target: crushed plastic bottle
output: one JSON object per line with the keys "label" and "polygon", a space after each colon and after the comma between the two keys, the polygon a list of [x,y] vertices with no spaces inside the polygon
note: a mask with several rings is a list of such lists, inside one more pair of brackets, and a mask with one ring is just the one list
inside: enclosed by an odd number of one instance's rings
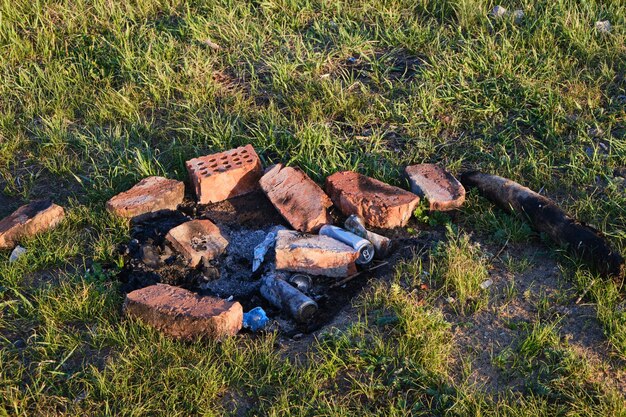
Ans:
{"label": "crushed plastic bottle", "polygon": [[266,254],[270,248],[274,246],[277,234],[279,230],[286,229],[282,226],[276,226],[267,234],[264,240],[260,244],[255,247],[254,252],[254,256],[252,268],[252,272],[255,272],[262,264]]}
{"label": "crushed plastic bottle", "polygon": [[248,312],[243,314],[243,327],[249,329],[253,332],[256,332],[263,329],[268,325],[269,319],[266,314],[264,310],[260,307],[256,307]]}

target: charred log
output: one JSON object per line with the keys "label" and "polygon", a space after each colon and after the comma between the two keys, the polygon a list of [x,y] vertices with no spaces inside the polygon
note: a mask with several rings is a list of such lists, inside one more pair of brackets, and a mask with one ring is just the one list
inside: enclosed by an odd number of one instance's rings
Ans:
{"label": "charred log", "polygon": [[526,218],[535,230],[545,233],[554,241],[567,247],[570,252],[579,257],[588,265],[605,277],[612,277],[623,280],[626,269],[623,257],[611,248],[606,240],[599,231],[576,220],[569,216],[551,200],[511,180],[501,177],[476,171],[461,174],[461,182],[467,188],[477,188],[482,195],[506,211],[520,215]]}

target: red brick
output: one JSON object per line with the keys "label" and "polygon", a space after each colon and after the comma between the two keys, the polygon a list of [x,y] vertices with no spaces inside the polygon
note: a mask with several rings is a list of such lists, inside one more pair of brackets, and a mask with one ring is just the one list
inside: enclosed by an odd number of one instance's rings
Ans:
{"label": "red brick", "polygon": [[316,275],[322,275],[332,277],[344,277],[352,275],[357,271],[355,262],[359,255],[353,248],[327,236],[319,235],[304,235],[296,231],[280,230],[277,235],[275,251],[276,255],[276,269],[281,270],[300,272]]}
{"label": "red brick", "polygon": [[203,338],[219,339],[237,334],[242,327],[243,311],[242,306],[237,302],[231,302],[208,296],[201,296],[184,289],[163,284],[158,284],[133,291],[127,294],[124,306],[126,313],[130,316],[135,317],[156,328],[168,335],[177,339],[189,340]]}
{"label": "red brick", "polygon": [[10,249],[14,247],[20,239],[28,238],[52,228],[59,224],[65,218],[65,213],[63,208],[48,201],[35,201],[19,208],[9,216],[0,221],[0,249]]}
{"label": "red brick", "polygon": [[262,168],[260,159],[251,145],[246,146],[219,153],[192,159],[186,162],[187,169],[195,190],[198,202],[202,204],[214,203],[249,193],[258,189],[258,182],[262,175]]}
{"label": "red brick", "polygon": [[405,226],[410,218],[415,207],[419,202],[419,196],[402,189],[351,171],[337,172],[326,179],[326,191],[336,206],[347,216],[354,214],[361,216],[369,226],[382,228],[391,228],[401,226]]}
{"label": "red brick", "polygon": [[465,189],[457,179],[451,174],[441,167],[435,164],[418,164],[405,167],[405,172],[408,178],[412,192],[426,198],[430,205],[430,210],[437,211],[446,211],[455,209],[460,207],[465,200]]}
{"label": "red brick", "polygon": [[316,232],[322,225],[332,223],[332,219],[326,210],[333,204],[330,199],[316,183],[312,180],[300,169],[277,164],[267,171],[260,181],[261,188],[276,208],[293,228],[305,232]]}
{"label": "red brick", "polygon": [[152,176],[142,180],[130,189],[115,196],[107,202],[106,207],[108,211],[122,217],[131,218],[163,210],[175,210],[183,200],[185,187],[183,182],[156,176]]}
{"label": "red brick", "polygon": [[222,234],[219,228],[209,220],[193,220],[182,224],[170,230],[166,236],[166,240],[186,259],[191,267],[196,267],[201,263],[203,258],[207,261],[211,260],[222,254],[228,245],[228,241]]}

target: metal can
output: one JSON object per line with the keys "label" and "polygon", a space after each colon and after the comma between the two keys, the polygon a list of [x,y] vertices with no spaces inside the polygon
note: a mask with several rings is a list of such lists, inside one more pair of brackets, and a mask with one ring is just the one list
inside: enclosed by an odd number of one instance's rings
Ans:
{"label": "metal can", "polygon": [[356,262],[358,265],[365,265],[371,263],[374,257],[374,248],[371,242],[353,233],[339,227],[331,225],[325,225],[320,228],[319,234],[331,237],[345,244],[350,246],[360,254]]}
{"label": "metal can", "polygon": [[375,253],[377,259],[383,259],[387,257],[391,248],[391,240],[386,237],[367,230],[364,223],[363,219],[356,215],[351,215],[345,222],[346,229],[355,234],[370,241],[374,247]]}
{"label": "metal can", "polygon": [[316,302],[282,279],[277,279],[274,275],[264,276],[260,289],[261,295],[276,307],[287,311],[297,320],[301,322],[307,322],[314,316],[318,309],[318,306]]}

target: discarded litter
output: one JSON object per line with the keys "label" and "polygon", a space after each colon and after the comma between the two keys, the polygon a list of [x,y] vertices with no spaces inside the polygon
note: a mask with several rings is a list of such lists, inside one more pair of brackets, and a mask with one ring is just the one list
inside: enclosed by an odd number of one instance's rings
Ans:
{"label": "discarded litter", "polygon": [[609,20],[605,20],[603,21],[599,21],[595,22],[595,29],[600,33],[610,33],[612,29],[612,26]]}
{"label": "discarded litter", "polygon": [[256,307],[248,312],[243,314],[243,327],[249,329],[254,332],[256,332],[265,328],[269,322],[269,318],[267,316],[265,311],[260,307]]}
{"label": "discarded litter", "polygon": [[19,258],[27,252],[28,251],[24,248],[18,245],[13,250],[10,255],[9,260],[10,263],[16,262]]}
{"label": "discarded litter", "polygon": [[490,13],[490,15],[494,18],[498,19],[499,18],[503,18],[507,13],[507,9],[499,5],[496,5],[492,10]]}
{"label": "discarded litter", "polygon": [[294,287],[285,281],[277,278],[273,275],[268,275],[262,278],[262,283],[260,289],[261,295],[269,301],[274,306],[290,313],[292,317],[301,322],[305,322],[310,320],[314,316],[318,309],[317,303]]}
{"label": "discarded litter", "polygon": [[388,256],[391,246],[391,240],[384,236],[372,232],[366,229],[364,221],[362,218],[356,215],[350,215],[344,224],[346,229],[351,232],[371,242],[374,248],[376,259],[383,259]]}
{"label": "discarded litter", "polygon": [[266,236],[264,240],[260,244],[255,247],[254,252],[254,257],[253,261],[252,272],[255,272],[260,267],[264,260],[265,256],[270,248],[274,246],[276,241],[276,237],[279,230],[283,230],[286,229],[282,226],[275,226]]}
{"label": "discarded litter", "polygon": [[306,294],[310,289],[312,285],[312,279],[309,275],[303,274],[294,274],[289,278],[289,282],[294,286],[300,291]]}
{"label": "discarded litter", "polygon": [[492,279],[488,279],[486,280],[480,284],[481,289],[485,290],[486,289],[493,285],[493,281]]}
{"label": "discarded litter", "polygon": [[374,254],[374,247],[371,242],[353,233],[336,226],[326,225],[319,230],[319,234],[334,238],[335,239],[350,246],[359,253],[359,256],[355,262],[360,265],[367,265],[373,260]]}

